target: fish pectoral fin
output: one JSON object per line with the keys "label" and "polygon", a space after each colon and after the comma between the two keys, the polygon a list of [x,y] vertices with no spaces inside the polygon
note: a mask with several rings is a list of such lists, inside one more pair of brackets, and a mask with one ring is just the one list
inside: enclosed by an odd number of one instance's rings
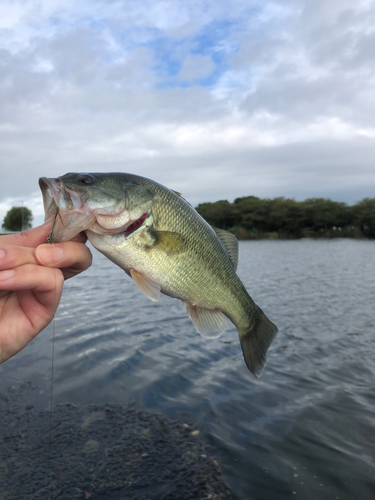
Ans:
{"label": "fish pectoral fin", "polygon": [[155,302],[158,302],[160,298],[160,285],[143,274],[131,268],[129,271],[132,278],[139,289],[139,290],[151,300]]}
{"label": "fish pectoral fin", "polygon": [[227,318],[220,310],[212,310],[189,304],[189,303],[182,301],[183,304],[186,308],[189,317],[193,323],[197,331],[204,337],[215,338],[221,335],[227,329]]}
{"label": "fish pectoral fin", "polygon": [[182,253],[187,250],[187,241],[185,237],[178,233],[167,231],[155,231],[154,235],[155,241],[152,246],[152,248],[157,248],[164,251],[170,255],[174,255]]}

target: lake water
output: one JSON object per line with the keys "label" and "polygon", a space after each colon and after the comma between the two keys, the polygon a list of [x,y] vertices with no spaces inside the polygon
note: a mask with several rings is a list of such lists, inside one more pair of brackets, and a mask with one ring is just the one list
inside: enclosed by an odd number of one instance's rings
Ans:
{"label": "lake water", "polygon": [[[375,242],[367,241],[336,239],[332,240],[265,241],[240,242],[239,274],[252,297],[279,328],[279,333],[269,352],[267,364],[261,379],[254,378],[246,368],[234,326],[218,339],[205,340],[195,332],[180,301],[162,296],[160,303],[153,303],[143,296],[124,272],[94,250],[94,264],[88,272],[67,282],[55,324],[54,404],[70,402],[77,404],[114,402],[125,404],[135,399],[143,409],[162,411],[172,418],[195,424],[200,430],[200,438],[214,445],[219,451],[219,459],[227,481],[239,500],[302,499],[374,500],[375,493]],[[48,407],[51,372],[52,324],[17,356],[0,367],[0,390],[21,380],[31,380],[41,389],[34,399],[37,405]]]}

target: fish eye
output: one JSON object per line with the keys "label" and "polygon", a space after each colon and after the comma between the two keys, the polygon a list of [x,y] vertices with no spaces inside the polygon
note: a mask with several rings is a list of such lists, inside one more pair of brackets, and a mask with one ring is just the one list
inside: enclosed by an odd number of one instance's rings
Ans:
{"label": "fish eye", "polygon": [[89,175],[85,174],[87,175],[83,175],[78,178],[78,181],[80,184],[87,185],[93,184],[95,182],[95,178],[93,176]]}

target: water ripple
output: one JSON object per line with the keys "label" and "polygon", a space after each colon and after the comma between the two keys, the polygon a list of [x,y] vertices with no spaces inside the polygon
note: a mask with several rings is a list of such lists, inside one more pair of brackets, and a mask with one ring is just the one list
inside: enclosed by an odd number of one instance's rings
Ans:
{"label": "water ripple", "polygon": [[[124,273],[101,255],[95,253],[94,266],[86,273],[66,283],[55,325],[55,403],[72,402],[76,404],[137,401],[144,406],[199,425],[202,437],[218,447],[227,479],[240,500],[257,499],[304,499],[373,500],[375,488],[375,311],[373,306],[375,293],[375,243],[368,241],[343,240],[259,241],[240,243],[239,274],[253,298],[279,327],[279,333],[270,350],[266,369],[261,379],[252,378],[245,366],[234,326],[219,339],[207,340],[196,334],[180,302],[164,296],[158,305],[147,300]],[[0,368],[3,385],[18,379],[43,376],[47,387],[50,380],[51,326],[17,356]]]}

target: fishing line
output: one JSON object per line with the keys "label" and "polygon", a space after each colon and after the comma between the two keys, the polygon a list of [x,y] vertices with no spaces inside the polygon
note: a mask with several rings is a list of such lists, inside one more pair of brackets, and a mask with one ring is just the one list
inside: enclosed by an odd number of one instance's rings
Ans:
{"label": "fishing line", "polygon": [[[50,488],[50,473],[51,451],[51,445],[52,423],[53,401],[53,395],[54,373],[54,354],[55,332],[55,326],[56,314],[53,319],[53,324],[52,345],[52,349],[51,372],[51,377],[50,400],[49,423],[49,436],[48,447],[47,470],[47,479],[49,498],[51,498],[50,493],[51,493]],[[55,288],[55,297],[56,295],[56,286]],[[55,284],[56,282],[56,276],[55,278]]]}
{"label": "fishing line", "polygon": [[[51,446],[52,424],[53,402],[54,371],[54,353],[55,337],[55,333],[56,313],[53,318],[52,327],[52,345],[51,368],[51,377],[50,400],[49,423],[49,436],[48,445],[47,468],[47,481],[48,495],[50,499],[51,497],[50,471],[51,457]],[[54,221],[49,235],[46,241],[52,245],[53,245],[52,240],[51,242],[52,232],[59,212],[57,208]],[[55,281],[55,304],[57,298],[56,275],[56,269],[54,273]]]}

